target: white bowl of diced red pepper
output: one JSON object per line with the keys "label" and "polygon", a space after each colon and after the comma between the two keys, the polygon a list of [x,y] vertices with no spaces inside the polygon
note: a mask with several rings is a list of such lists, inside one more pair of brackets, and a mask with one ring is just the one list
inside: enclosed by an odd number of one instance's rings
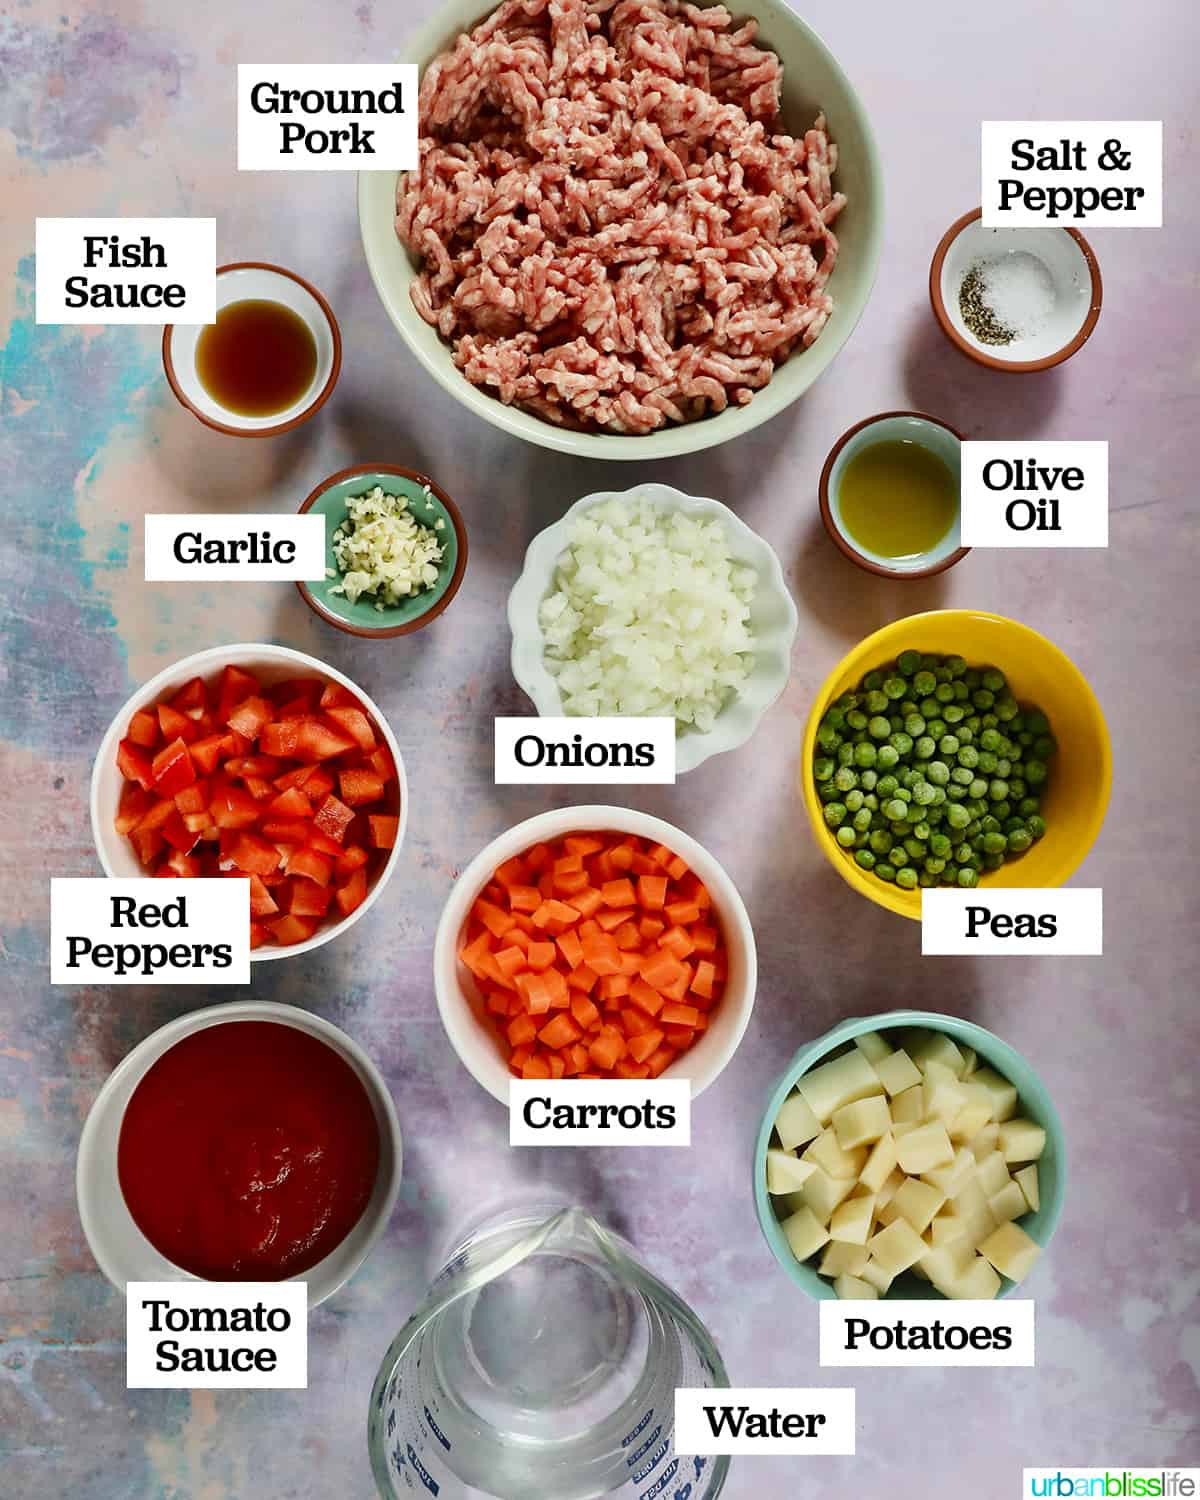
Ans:
{"label": "white bowl of diced red pepper", "polygon": [[404,759],[382,712],[356,684],[335,669],[290,648],[264,644],[240,644],[204,650],[167,668],[134,693],[118,713],[101,744],[91,779],[91,820],[98,856],[108,877],[241,878],[250,883],[251,961],[309,952],[346,930],[372,906],[396,866],[406,827],[408,798]]}
{"label": "white bowl of diced red pepper", "polygon": [[745,907],[729,875],[709,852],[674,825],[634,809],[614,806],[575,806],[544,813],[517,824],[484,848],[460,875],[443,910],[435,940],[434,979],[439,1011],[449,1039],[469,1072],[496,1099],[507,1103],[510,1078],[684,1078],[694,1097],[713,1082],[731,1059],[748,1024],[756,992],[756,944]]}

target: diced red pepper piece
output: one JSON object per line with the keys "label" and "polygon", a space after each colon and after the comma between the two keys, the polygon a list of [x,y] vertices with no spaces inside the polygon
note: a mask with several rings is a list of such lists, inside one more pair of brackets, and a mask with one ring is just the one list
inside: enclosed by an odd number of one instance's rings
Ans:
{"label": "diced red pepper piece", "polygon": [[237,868],[248,874],[264,875],[272,873],[280,865],[280,855],[278,850],[271,844],[249,832],[241,832],[230,850],[230,857]]}
{"label": "diced red pepper piece", "polygon": [[311,818],[313,811],[311,803],[301,788],[292,785],[275,797],[267,806],[266,813],[275,818]]}
{"label": "diced red pepper piece", "polygon": [[310,821],[296,818],[290,819],[276,819],[268,816],[261,825],[262,836],[272,842],[281,844],[304,845],[307,841],[313,826]]}
{"label": "diced red pepper piece", "polygon": [[373,846],[382,849],[390,849],[395,846],[399,825],[399,817],[372,813],[368,818]]}
{"label": "diced red pepper piece", "polygon": [[377,740],[370,721],[366,714],[358,707],[331,707],[326,711],[327,717],[339,729],[350,736],[362,751],[369,753],[376,748]]}
{"label": "diced red pepper piece", "polygon": [[204,681],[200,676],[194,676],[179,689],[170,700],[170,706],[181,713],[194,717],[198,711],[203,711],[208,706]]}
{"label": "diced red pepper piece", "polygon": [[171,797],[196,779],[196,772],[186,744],[181,738],[176,738],[155,755],[152,762],[152,778],[154,789],[165,797]]}
{"label": "diced red pepper piece", "polygon": [[177,738],[181,738],[187,743],[198,737],[196,722],[167,703],[160,703],[157,707],[157,718],[163,741],[168,743]]}
{"label": "diced red pepper piece", "polygon": [[293,945],[307,940],[313,936],[319,924],[317,919],[304,918],[288,914],[266,924],[276,943],[285,946]]}
{"label": "diced red pepper piece", "polygon": [[355,742],[347,735],[321,720],[313,719],[292,720],[297,726],[297,739],[293,757],[308,762],[316,762],[329,759],[355,749]]}
{"label": "diced red pepper piece", "polygon": [[320,700],[320,708],[327,709],[334,707],[362,707],[354,695],[346,688],[336,682],[329,682],[324,685]]}
{"label": "diced red pepper piece", "polygon": [[251,873],[249,877],[250,885],[250,914],[253,920],[276,914],[280,908],[258,874]]}
{"label": "diced red pepper piece", "polygon": [[130,837],[142,866],[148,866],[166,845],[161,833],[156,829],[135,829]]}
{"label": "diced red pepper piece", "polygon": [[147,710],[138,710],[133,716],[129,725],[128,738],[143,748],[151,748],[157,743],[159,736],[159,724],[155,714]]}
{"label": "diced red pepper piece", "polygon": [[325,685],[322,680],[314,678],[298,678],[278,682],[270,688],[267,695],[277,707],[276,718],[296,716],[288,711],[294,705],[304,705],[298,711],[307,714],[314,713]]}
{"label": "diced red pepper piece", "polygon": [[217,703],[217,718],[220,723],[227,724],[235,707],[249,697],[258,695],[260,690],[259,682],[252,674],[236,666],[228,665],[224,668],[220,681]]}
{"label": "diced red pepper piece", "polygon": [[324,833],[340,845],[343,841],[347,830],[354,817],[353,811],[336,797],[331,794],[324,799],[315,815],[315,824]]}
{"label": "diced red pepper piece", "polygon": [[230,729],[251,741],[257,741],[263,728],[272,721],[274,714],[273,706],[263,698],[258,696],[251,696],[236,706],[225,720]]}
{"label": "diced red pepper piece", "polygon": [[255,776],[247,776],[244,783],[247,790],[260,804],[265,804],[268,799],[272,798],[276,790],[272,782],[263,778]]}
{"label": "diced red pepper piece", "polygon": [[228,757],[244,757],[251,751],[253,742],[231,729],[227,730],[222,739],[222,754]]}
{"label": "diced red pepper piece", "polygon": [[146,789],[135,782],[122,782],[118,810],[114,826],[119,834],[128,834],[136,827],[151,805],[152,801],[151,795]]}
{"label": "diced red pepper piece", "polygon": [[350,768],[340,772],[339,778],[342,800],[349,806],[354,807],[366,805],[378,800],[383,796],[384,782],[371,770]]}
{"label": "diced red pepper piece", "polygon": [[351,874],[368,863],[369,856],[366,849],[356,845],[352,845],[341,851],[335,865],[336,876],[340,879]]}
{"label": "diced red pepper piece", "polygon": [[252,920],[250,924],[250,937],[249,948],[253,950],[271,941],[271,936],[266,927],[260,922]]}
{"label": "diced red pepper piece", "polygon": [[396,775],[395,763],[390,751],[386,746],[381,745],[368,757],[372,768],[381,778],[385,783],[395,779]]}
{"label": "diced red pepper piece", "polygon": [[260,749],[267,754],[285,758],[295,758],[298,743],[300,726],[309,721],[301,719],[275,720],[265,725],[259,738]]}
{"label": "diced red pepper piece", "polygon": [[202,774],[208,775],[215,771],[220,760],[225,736],[221,734],[211,734],[192,743],[189,748],[193,762]]}
{"label": "diced red pepper piece", "polygon": [[308,847],[296,851],[290,859],[287,867],[289,876],[301,876],[322,886],[327,885],[332,877],[333,871],[333,862],[330,858],[320,854]]}
{"label": "diced red pepper piece", "polygon": [[307,766],[306,773],[299,783],[312,804],[317,807],[334,789],[334,776],[326,766]]}
{"label": "diced red pepper piece", "polygon": [[175,849],[183,853],[189,853],[198,840],[198,836],[187,828],[179,811],[175,809],[170,814],[162,826],[162,836]]}
{"label": "diced red pepper piece", "polygon": [[185,815],[203,812],[207,809],[210,789],[207,780],[199,779],[175,794],[175,804],[180,813]]}
{"label": "diced red pepper piece", "polygon": [[332,886],[322,886],[308,878],[296,880],[291,886],[289,910],[292,914],[302,918],[311,917],[322,918],[326,915],[334,895]]}
{"label": "diced red pepper piece", "polygon": [[336,901],[343,918],[350,915],[365,901],[367,890],[366,869],[359,868],[336,890]]}
{"label": "diced red pepper piece", "polygon": [[196,857],[178,849],[173,849],[159,873],[168,868],[174,876],[181,878],[198,878],[201,872],[200,862]]}
{"label": "diced red pepper piece", "polygon": [[123,776],[128,780],[136,782],[148,791],[153,785],[153,771],[151,758],[144,749],[127,737],[119,743],[117,755],[117,765]]}
{"label": "diced red pepper piece", "polygon": [[259,805],[247,791],[240,787],[227,783],[213,790],[211,809],[213,821],[220,829],[232,829],[248,827],[259,821]]}
{"label": "diced red pepper piece", "polygon": [[341,855],[342,851],[341,845],[317,827],[314,823],[310,822],[306,824],[307,831],[304,841],[306,847],[335,860]]}

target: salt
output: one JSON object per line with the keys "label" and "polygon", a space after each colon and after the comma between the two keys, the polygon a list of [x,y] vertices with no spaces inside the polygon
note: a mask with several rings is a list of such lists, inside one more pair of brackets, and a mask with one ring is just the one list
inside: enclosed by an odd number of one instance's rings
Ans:
{"label": "salt", "polygon": [[1028,251],[1013,251],[982,263],[980,270],[980,288],[982,299],[996,321],[1019,339],[1036,335],[1054,311],[1057,295],[1054,278],[1042,260]]}

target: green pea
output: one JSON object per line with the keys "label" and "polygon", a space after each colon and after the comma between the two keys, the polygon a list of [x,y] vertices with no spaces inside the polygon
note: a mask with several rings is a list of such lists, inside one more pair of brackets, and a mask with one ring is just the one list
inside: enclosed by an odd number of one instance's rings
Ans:
{"label": "green pea", "polygon": [[971,745],[960,745],[956,756],[959,766],[971,770],[978,766],[979,752]]}
{"label": "green pea", "polygon": [[934,833],[929,841],[931,854],[938,858],[943,859],[948,858],[951,847],[951,840],[942,834]]}
{"label": "green pea", "polygon": [[976,707],[982,710],[987,710],[991,709],[995,701],[993,693],[989,689],[981,688],[973,692],[971,700]]}
{"label": "green pea", "polygon": [[814,777],[817,783],[831,781],[835,771],[835,763],[831,757],[817,757],[814,761]]}
{"label": "green pea", "polygon": [[857,850],[854,857],[857,864],[865,870],[869,871],[873,869],[876,863],[876,855],[869,849],[864,849]]}
{"label": "green pea", "polygon": [[964,866],[959,868],[956,878],[958,886],[969,889],[978,886],[978,875],[973,868]]}
{"label": "green pea", "polygon": [[850,847],[854,845],[856,834],[854,828],[848,825],[843,825],[838,828],[836,832],[837,842],[843,847]]}
{"label": "green pea", "polygon": [[920,668],[926,670],[933,672],[942,665],[942,659],[939,654],[933,653],[922,653],[920,660]]}
{"label": "green pea", "polygon": [[916,673],[912,681],[913,690],[921,696],[928,696],[934,693],[937,681],[932,671],[922,670]]}
{"label": "green pea", "polygon": [[926,721],[919,712],[912,712],[905,718],[904,725],[905,732],[914,740],[923,735],[926,727]]}
{"label": "green pea", "polygon": [[868,793],[864,799],[864,806],[869,810],[873,812],[877,811],[879,806],[878,798],[872,793]]}
{"label": "green pea", "polygon": [[913,738],[904,731],[894,731],[889,738],[889,743],[897,752],[901,758],[908,756],[912,751],[914,743]]}
{"label": "green pea", "polygon": [[844,821],[847,811],[843,803],[836,801],[826,805],[824,809],[824,818],[829,827],[836,828]]}
{"label": "green pea", "polygon": [[1024,763],[1025,779],[1030,786],[1041,786],[1046,780],[1048,769],[1043,760],[1035,758]]}
{"label": "green pea", "polygon": [[954,784],[969,787],[972,783],[974,779],[973,774],[969,769],[956,765],[951,770],[951,779]]}
{"label": "green pea", "polygon": [[1012,761],[1006,756],[1002,756],[998,758],[996,769],[996,775],[1004,780],[1011,774],[1012,768]]}
{"label": "green pea", "polygon": [[940,712],[940,706],[935,698],[931,696],[923,699],[919,705],[919,711],[927,719],[937,716]]}
{"label": "green pea", "polygon": [[818,797],[823,803],[827,803],[839,800],[840,794],[831,781],[818,785]]}
{"label": "green pea", "polygon": [[913,826],[913,837],[927,843],[932,836],[932,830],[928,820],[922,819]]}
{"label": "green pea", "polygon": [[954,726],[958,726],[965,717],[965,713],[960,704],[952,703],[947,703],[942,710],[942,716],[947,724]]}
{"label": "green pea", "polygon": [[948,800],[958,803],[966,801],[967,795],[967,789],[958,783],[952,782],[945,789]]}
{"label": "green pea", "polygon": [[896,877],[896,869],[891,863],[882,862],[875,865],[875,874],[882,880],[889,882],[894,882]]}
{"label": "green pea", "polygon": [[838,746],[836,754],[837,761],[839,766],[848,766],[853,763],[854,753],[854,747],[850,742],[846,742]]}
{"label": "green pea", "polygon": [[856,832],[867,832],[871,828],[872,814],[870,810],[864,807],[853,812],[853,827]]}
{"label": "green pea", "polygon": [[863,690],[870,691],[877,690],[881,687],[884,675],[881,671],[873,670],[865,675],[862,684]]}
{"label": "green pea", "polygon": [[897,777],[889,772],[877,780],[876,790],[881,799],[889,799],[895,792],[899,785]]}
{"label": "green pea", "polygon": [[1010,794],[1012,798],[1018,801],[1024,799],[1027,794],[1027,784],[1025,778],[1009,776],[1010,788]]}
{"label": "green pea", "polygon": [[916,738],[914,745],[914,754],[917,759],[927,760],[934,754],[936,747],[934,740],[926,734]]}
{"label": "green pea", "polygon": [[1005,862],[1005,854],[1002,853],[984,854],[984,868],[990,871],[999,870]]}
{"label": "green pea", "polygon": [[1029,832],[1034,839],[1042,838],[1046,831],[1046,824],[1044,819],[1038,814],[1033,814],[1027,818],[1027,827]]}
{"label": "green pea", "polygon": [[923,870],[919,873],[918,880],[919,887],[928,888],[936,887],[939,883],[936,876]]}
{"label": "green pea", "polygon": [[906,650],[899,655],[896,662],[897,672],[906,677],[912,677],[919,669],[921,662],[920,653],[913,650]]}
{"label": "green pea", "polygon": [[935,739],[940,741],[948,732],[948,727],[944,720],[939,717],[935,717],[927,722],[927,733]]}
{"label": "green pea", "polygon": [[998,757],[985,749],[980,752],[977,769],[981,774],[989,776],[995,772],[998,762]]}
{"label": "green pea", "polygon": [[876,746],[868,741],[864,741],[854,746],[854,763],[861,768],[870,768],[876,763],[877,753]]}
{"label": "green pea", "polygon": [[886,743],[879,747],[876,764],[888,771],[894,768],[899,762],[899,753],[892,744]]}
{"label": "green pea", "polygon": [[874,791],[878,779],[877,772],[873,769],[868,768],[860,773],[860,785],[865,791],[870,792]]}
{"label": "green pea", "polygon": [[855,731],[861,731],[866,728],[868,721],[868,717],[865,713],[858,709],[854,709],[847,713],[846,718],[847,725]]}
{"label": "green pea", "polygon": [[910,863],[909,857],[905,849],[901,846],[894,846],[889,856],[891,864],[898,870],[906,866]]}
{"label": "green pea", "polygon": [[1010,697],[1001,699],[994,708],[998,718],[1003,722],[1007,723],[1013,721],[1018,713],[1018,705],[1014,699]]}
{"label": "green pea", "polygon": [[898,701],[904,698],[908,690],[908,683],[900,676],[893,675],[884,679],[883,690],[889,700]]}
{"label": "green pea", "polygon": [[909,890],[917,888],[918,878],[917,872],[910,867],[897,869],[895,882],[898,887]]}
{"label": "green pea", "polygon": [[944,786],[950,781],[950,771],[948,766],[940,760],[935,760],[930,762],[926,769],[925,774],[928,781],[936,786]]}
{"label": "green pea", "polygon": [[997,729],[999,725],[999,721],[994,713],[983,713],[980,720],[982,727]]}
{"label": "green pea", "polygon": [[834,706],[827,711],[822,720],[822,725],[840,731],[846,723],[845,713],[841,708]]}
{"label": "green pea", "polygon": [[1033,796],[1026,796],[1020,800],[1017,811],[1023,818],[1028,819],[1039,812],[1040,806],[1040,799]]}
{"label": "green pea", "polygon": [[858,785],[858,778],[856,772],[848,766],[843,766],[835,773],[834,782],[839,790],[845,792],[850,791]]}
{"label": "green pea", "polygon": [[1007,781],[1001,778],[996,778],[990,782],[988,794],[992,801],[997,802],[1005,800],[1009,790]]}
{"label": "green pea", "polygon": [[935,797],[935,787],[927,781],[921,781],[913,790],[913,800],[922,807],[927,807],[933,804]]}
{"label": "green pea", "polygon": [[860,789],[856,788],[849,791],[843,799],[849,813],[855,813],[862,809],[864,805],[864,792]]}
{"label": "green pea", "polygon": [[899,713],[893,713],[887,717],[892,733],[903,732],[903,716]]}
{"label": "green pea", "polygon": [[942,705],[946,705],[952,703],[955,698],[953,687],[948,683],[939,683],[935,690],[934,696],[937,702]]}
{"label": "green pea", "polygon": [[985,853],[990,854],[1003,853],[1008,846],[1008,840],[1005,834],[993,831],[983,834],[983,849]]}
{"label": "green pea", "polygon": [[1003,673],[994,668],[990,668],[983,671],[981,675],[981,683],[983,688],[988,690],[995,694],[1003,691],[1006,686],[1006,679]]}
{"label": "green pea", "polygon": [[891,833],[883,829],[877,829],[871,833],[869,841],[870,847],[877,855],[886,854],[892,849],[894,840]]}
{"label": "green pea", "polygon": [[885,694],[878,688],[866,694],[864,702],[865,709],[871,714],[879,714],[887,711],[890,701]]}
{"label": "green pea", "polygon": [[936,857],[931,855],[927,857],[924,863],[925,870],[932,875],[937,875],[946,869],[946,858]]}
{"label": "green pea", "polygon": [[[957,830],[964,830],[971,821],[970,816],[965,808],[956,804],[950,806],[947,815],[947,820],[951,827]],[[829,809],[826,809],[826,814],[828,822]],[[844,816],[844,807],[841,812]]]}
{"label": "green pea", "polygon": [[887,738],[891,731],[889,720],[881,715],[875,715],[869,720],[868,731],[872,738],[879,740],[883,740]]}
{"label": "green pea", "polygon": [[1000,820],[1002,824],[1011,816],[1012,812],[1011,803],[1007,800],[1002,800],[991,804],[994,815]]}
{"label": "green pea", "polygon": [[915,861],[924,859],[928,853],[926,843],[918,839],[912,834],[903,839],[903,846],[908,855]]}

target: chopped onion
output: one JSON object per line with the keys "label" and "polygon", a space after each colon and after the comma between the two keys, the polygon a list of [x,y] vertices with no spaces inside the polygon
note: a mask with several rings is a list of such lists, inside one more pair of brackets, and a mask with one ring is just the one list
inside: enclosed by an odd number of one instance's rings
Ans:
{"label": "chopped onion", "polygon": [[705,732],[745,680],[753,664],[754,639],[748,620],[758,576],[731,556],[726,530],[720,519],[665,511],[643,497],[603,501],[575,518],[567,547],[557,562],[553,590],[539,606],[546,668],[557,680],[565,713],[584,716],[613,715],[668,716]]}

